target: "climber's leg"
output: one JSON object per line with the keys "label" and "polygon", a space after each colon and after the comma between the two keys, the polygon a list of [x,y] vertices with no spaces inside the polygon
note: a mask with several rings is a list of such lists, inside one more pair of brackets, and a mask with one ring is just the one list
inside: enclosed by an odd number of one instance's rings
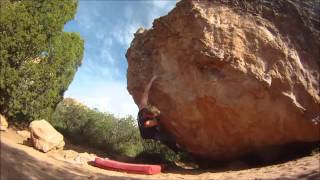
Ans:
{"label": "climber's leg", "polygon": [[174,137],[166,133],[159,132],[155,135],[154,139],[159,141],[163,144],[164,144],[171,149],[176,153],[180,152],[178,151],[183,151],[177,146],[179,146],[176,142]]}

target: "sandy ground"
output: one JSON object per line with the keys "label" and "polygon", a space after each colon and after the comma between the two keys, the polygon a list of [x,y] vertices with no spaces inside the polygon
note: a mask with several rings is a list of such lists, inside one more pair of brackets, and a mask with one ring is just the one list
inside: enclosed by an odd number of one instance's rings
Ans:
{"label": "sandy ground", "polygon": [[1,180],[76,180],[80,179],[97,180],[129,180],[134,179],[138,180],[145,179],[161,179],[165,180],[186,179],[212,180],[221,179],[238,179],[242,180],[259,179],[309,179],[320,180],[320,155],[319,153],[284,163],[257,168],[253,168],[240,170],[223,169],[199,170],[186,170],[180,169],[172,170],[156,175],[145,175],[129,174],[121,172],[110,171],[97,168],[88,164],[88,161],[96,156],[85,152],[80,152],[76,150],[55,150],[48,153],[43,153],[36,150],[29,146],[24,145],[25,137],[16,133],[16,131],[10,129],[5,132],[1,132]]}

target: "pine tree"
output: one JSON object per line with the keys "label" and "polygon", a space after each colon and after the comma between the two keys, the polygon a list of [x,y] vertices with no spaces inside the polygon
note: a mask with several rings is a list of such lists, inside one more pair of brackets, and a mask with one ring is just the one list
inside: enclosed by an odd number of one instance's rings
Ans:
{"label": "pine tree", "polygon": [[0,5],[0,65],[1,69],[0,74],[0,113],[8,117],[9,120],[20,122],[26,122],[40,118],[49,118],[57,104],[62,100],[64,93],[71,82],[77,69],[81,64],[83,53],[84,42],[78,33],[63,32],[63,28],[66,22],[74,18],[76,12],[77,4],[77,0],[39,0],[35,1],[27,0],[23,1],[15,0],[1,0]]}

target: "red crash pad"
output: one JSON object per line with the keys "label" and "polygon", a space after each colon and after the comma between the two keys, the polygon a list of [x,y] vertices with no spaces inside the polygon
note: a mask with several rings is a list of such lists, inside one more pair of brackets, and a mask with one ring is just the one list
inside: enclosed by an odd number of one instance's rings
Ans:
{"label": "red crash pad", "polygon": [[146,174],[150,175],[155,174],[161,173],[161,167],[162,166],[158,165],[138,164],[126,163],[121,162],[108,159],[105,159],[97,157],[96,159],[95,157],[95,166],[105,169],[110,170],[123,171],[131,173]]}

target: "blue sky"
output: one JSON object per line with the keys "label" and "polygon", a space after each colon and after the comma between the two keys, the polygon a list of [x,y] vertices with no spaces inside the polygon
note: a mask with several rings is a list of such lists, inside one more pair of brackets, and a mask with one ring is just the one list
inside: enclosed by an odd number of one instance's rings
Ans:
{"label": "blue sky", "polygon": [[121,117],[131,114],[131,115],[136,116],[138,110],[127,90],[126,72],[127,68],[127,62],[125,56],[126,51],[130,45],[133,35],[139,27],[151,28],[154,19],[167,14],[176,5],[176,0],[118,0],[82,1],[80,0],[75,19],[69,22],[65,26],[65,31],[72,32],[79,32],[82,37],[85,41],[85,47],[83,63],[77,72],[73,81],[65,93],[64,97],[72,97],[92,108],[96,108],[102,111],[109,112]]}

